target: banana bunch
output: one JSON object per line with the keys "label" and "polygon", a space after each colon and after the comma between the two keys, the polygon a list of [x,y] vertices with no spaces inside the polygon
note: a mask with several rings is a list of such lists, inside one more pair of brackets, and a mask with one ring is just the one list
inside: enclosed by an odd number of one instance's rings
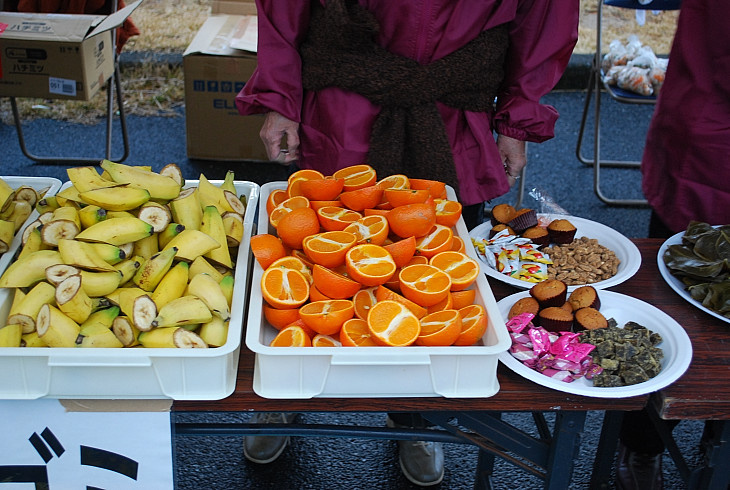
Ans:
{"label": "banana bunch", "polygon": [[221,346],[226,342],[233,296],[235,257],[243,235],[243,215],[246,205],[245,196],[237,197],[232,170],[219,186],[201,176],[197,187],[186,186],[178,165],[170,164],[157,173],[146,167],[129,166],[105,160],[101,164],[102,173],[92,166],[68,168],[69,184],[56,195],[38,199],[35,208],[40,216],[23,231],[22,244],[16,259],[0,277],[0,287],[13,289],[13,300],[5,326],[0,328],[0,346],[205,348]]}
{"label": "banana bunch", "polygon": [[18,187],[17,189],[13,189],[4,179],[0,178],[0,254],[7,252],[16,233],[30,216],[38,201],[42,199],[48,189],[37,190],[30,186],[24,185]]}

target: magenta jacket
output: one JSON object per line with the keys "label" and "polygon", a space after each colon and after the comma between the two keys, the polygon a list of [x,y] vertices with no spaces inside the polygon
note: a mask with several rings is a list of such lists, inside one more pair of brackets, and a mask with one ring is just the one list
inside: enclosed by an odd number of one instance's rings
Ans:
{"label": "magenta jacket", "polygon": [[730,224],[730,32],[727,27],[730,16],[730,3],[726,0],[683,0],[664,85],[661,90],[647,137],[642,163],[643,191],[649,203],[663,222],[675,232],[683,231],[692,219],[715,224]]}
{"label": "magenta jacket", "polygon": [[[541,97],[554,87],[566,67],[577,39],[579,0],[360,0],[360,4],[375,14],[381,26],[378,42],[391,52],[414,59],[423,64],[442,58],[469,42],[486,29],[506,23],[510,25],[510,46],[507,56],[506,78],[494,116],[459,110],[438,104],[453,152],[460,188],[460,201],[467,205],[486,201],[506,193],[509,188],[492,131],[525,141],[542,142],[552,137],[558,114],[553,107],[539,103]],[[301,83],[301,62],[297,49],[306,34],[311,0],[291,0],[284,2],[257,0],[259,33],[258,67],[235,100],[239,111],[243,115],[275,111],[300,124],[300,168],[316,168],[327,176],[340,168],[366,162],[370,129],[380,109],[359,95],[334,88],[315,93],[304,93]]]}

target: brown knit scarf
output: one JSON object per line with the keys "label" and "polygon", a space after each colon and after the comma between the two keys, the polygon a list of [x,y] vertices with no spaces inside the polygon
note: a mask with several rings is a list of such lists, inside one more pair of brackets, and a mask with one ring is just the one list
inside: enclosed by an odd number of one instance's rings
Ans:
{"label": "brown knit scarf", "polygon": [[310,30],[300,50],[303,62],[302,72],[304,89],[316,91],[329,87],[337,87],[360,94],[382,108],[373,126],[367,163],[373,166],[380,176],[401,173],[413,178],[424,178],[444,181],[459,191],[453,157],[443,121],[436,105],[436,101],[458,109],[480,112],[492,111],[495,97],[503,78],[503,67],[508,44],[506,24],[489,29],[460,49],[427,65],[420,65],[416,61],[389,52],[375,43],[379,25],[373,14],[351,0],[328,0],[324,9],[318,0],[314,0]]}

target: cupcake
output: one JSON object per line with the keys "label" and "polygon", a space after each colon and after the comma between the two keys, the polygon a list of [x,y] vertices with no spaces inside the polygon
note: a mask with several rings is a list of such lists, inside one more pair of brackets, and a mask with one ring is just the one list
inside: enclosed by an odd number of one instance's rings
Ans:
{"label": "cupcake", "polygon": [[532,243],[540,247],[548,245],[550,242],[550,238],[547,229],[539,226],[533,226],[523,231],[521,234],[522,237],[530,239]]}
{"label": "cupcake", "polygon": [[578,332],[586,330],[594,330],[600,328],[605,328],[608,326],[608,322],[604,315],[594,308],[590,307],[584,307],[574,312],[574,318],[573,331]]}
{"label": "cupcake", "polygon": [[518,233],[521,233],[529,228],[536,226],[538,223],[536,210],[524,208],[515,212],[508,223],[508,225]]}
{"label": "cupcake", "polygon": [[530,295],[538,301],[540,308],[555,307],[560,307],[565,304],[567,296],[567,286],[565,282],[555,279],[548,279],[534,285],[529,291]]}
{"label": "cupcake", "polygon": [[539,320],[539,325],[546,330],[552,332],[560,332],[571,331],[574,320],[574,316],[572,312],[565,311],[566,309],[559,307],[546,307],[548,308],[541,309],[538,316]]}
{"label": "cupcake", "polygon": [[539,311],[539,304],[535,298],[531,297],[525,297],[518,300],[510,309],[508,313],[508,319],[523,313],[532,313],[536,319]]}
{"label": "cupcake", "polygon": [[505,224],[509,223],[509,222],[516,211],[514,207],[508,204],[498,204],[492,208],[492,213],[491,222],[493,226],[500,224]]}
{"label": "cupcake", "polygon": [[495,235],[504,230],[508,230],[509,235],[515,235],[515,234],[514,230],[507,225],[503,223],[498,223],[500,224],[495,225],[490,229],[489,233],[489,237],[490,239],[494,237]]}
{"label": "cupcake", "polygon": [[568,298],[568,302],[572,307],[574,312],[585,307],[590,307],[597,310],[600,309],[600,301],[597,290],[592,286],[586,285],[577,288],[571,292]]}
{"label": "cupcake", "polygon": [[558,244],[568,244],[572,242],[575,237],[577,229],[571,222],[565,219],[555,219],[549,224],[547,228],[551,242]]}

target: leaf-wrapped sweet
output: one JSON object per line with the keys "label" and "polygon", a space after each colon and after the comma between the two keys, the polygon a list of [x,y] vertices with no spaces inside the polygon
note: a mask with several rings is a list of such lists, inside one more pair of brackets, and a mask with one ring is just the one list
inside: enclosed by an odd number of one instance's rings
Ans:
{"label": "leaf-wrapped sweet", "polygon": [[666,266],[675,273],[681,275],[685,275],[698,278],[709,278],[718,276],[723,270],[725,265],[723,260],[708,261],[700,258],[693,251],[686,247],[681,245],[670,245],[665,252],[663,259]]}

